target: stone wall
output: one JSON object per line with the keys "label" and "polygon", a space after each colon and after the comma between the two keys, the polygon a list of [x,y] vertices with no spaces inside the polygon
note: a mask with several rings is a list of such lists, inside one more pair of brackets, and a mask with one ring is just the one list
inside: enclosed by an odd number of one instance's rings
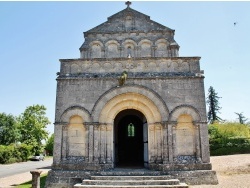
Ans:
{"label": "stone wall", "polygon": [[[160,77],[156,79],[144,78],[130,78],[129,75],[126,84],[129,85],[139,86],[137,87],[143,86],[151,90],[156,92],[162,99],[166,104],[167,108],[171,111],[175,108],[181,105],[188,105],[192,106],[197,109],[202,117],[203,121],[206,121],[206,114],[204,93],[203,86],[203,78],[198,77],[194,77],[184,78],[178,76],[170,78],[166,78]],[[79,77],[77,78],[69,78],[63,79],[58,79],[57,100],[56,118],[56,122],[59,121],[61,116],[64,111],[73,106],[83,106],[90,114],[97,101],[104,93],[117,87],[118,86],[118,82],[117,78],[94,78],[88,79]]]}

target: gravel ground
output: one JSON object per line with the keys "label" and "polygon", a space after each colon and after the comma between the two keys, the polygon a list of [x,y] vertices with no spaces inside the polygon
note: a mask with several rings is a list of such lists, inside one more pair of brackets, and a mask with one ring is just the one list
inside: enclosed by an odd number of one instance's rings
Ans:
{"label": "gravel ground", "polygon": [[212,168],[216,171],[219,183],[218,185],[206,185],[188,186],[191,188],[216,188],[250,188],[250,154],[242,154],[240,155],[216,156],[210,158],[212,164]]}
{"label": "gravel ground", "polygon": [[[191,188],[246,188],[250,188],[250,154],[240,154],[242,155],[237,155],[219,156],[211,157],[211,161],[213,169],[217,172],[217,175],[219,183],[218,185],[204,185],[188,186]],[[0,178],[0,188],[5,188],[12,187],[15,185],[17,185],[25,182],[31,180],[32,175],[28,172],[4,178]],[[40,169],[45,173],[49,170],[47,169]]]}

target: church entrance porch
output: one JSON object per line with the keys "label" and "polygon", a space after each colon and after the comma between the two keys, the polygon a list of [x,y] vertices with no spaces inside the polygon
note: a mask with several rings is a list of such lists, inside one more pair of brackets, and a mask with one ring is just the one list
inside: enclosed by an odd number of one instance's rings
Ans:
{"label": "church entrance porch", "polygon": [[146,118],[142,113],[138,111],[133,109],[125,110],[119,112],[114,121],[114,137],[115,143],[114,147],[115,155],[115,167],[126,168],[140,168],[147,167],[148,150],[147,137],[148,137],[147,132],[147,123],[142,122],[146,122]]}

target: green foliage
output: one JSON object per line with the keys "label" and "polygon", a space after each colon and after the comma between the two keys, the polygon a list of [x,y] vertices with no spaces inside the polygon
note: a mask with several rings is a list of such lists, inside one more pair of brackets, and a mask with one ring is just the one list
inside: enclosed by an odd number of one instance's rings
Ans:
{"label": "green foliage", "polygon": [[13,144],[7,146],[1,145],[0,146],[0,164],[5,164],[19,162],[27,161],[29,157],[31,154],[31,149],[32,147],[25,144],[17,145],[17,146]]}
{"label": "green foliage", "polygon": [[208,94],[207,101],[206,101],[208,105],[209,108],[208,113],[208,121],[212,124],[217,121],[222,121],[222,119],[218,116],[219,110],[222,108],[219,105],[219,98],[222,98],[217,95],[219,94],[217,94],[212,86],[210,86],[208,90]]}
{"label": "green foliage", "polygon": [[4,113],[0,113],[0,163],[4,164],[23,161],[27,161],[30,155],[35,154],[40,154],[43,150],[42,141],[47,139],[48,133],[46,130],[46,126],[50,123],[48,119],[45,115],[46,108],[42,105],[34,105],[26,108],[24,112],[17,118],[11,115],[8,115]]}
{"label": "green foliage", "polygon": [[23,161],[27,161],[32,154],[31,152],[32,146],[30,146],[26,144],[20,144],[22,145],[18,146],[18,150],[20,153],[20,157],[22,160]]}
{"label": "green foliage", "polygon": [[52,156],[53,154],[54,139],[54,134],[52,134],[48,139],[46,143],[46,144],[45,148],[48,154],[48,155]]}
{"label": "green foliage", "polygon": [[0,145],[0,163],[2,164],[6,164],[11,162],[9,160],[13,161],[13,159],[11,159],[15,157],[13,157],[15,149],[13,145],[6,146],[2,145]]}
{"label": "green foliage", "polygon": [[46,130],[46,126],[50,123],[49,119],[45,116],[46,114],[46,108],[42,105],[32,105],[34,106],[30,106],[25,109],[24,113],[22,113],[18,119],[18,120],[21,136],[20,142],[32,146],[32,151],[34,154],[38,154],[42,152],[43,149],[42,140],[46,140],[48,136],[48,132]]}
{"label": "green foliage", "polygon": [[12,115],[8,115],[4,113],[0,113],[0,145],[9,145],[13,143],[14,143],[19,140],[20,136],[18,129],[17,124],[16,118]]}
{"label": "green foliage", "polygon": [[225,155],[229,154],[246,153],[250,153],[250,127],[246,125],[238,123],[228,122],[226,122],[221,124],[219,123],[214,124],[210,124],[208,128],[209,134],[210,149],[211,155]]}

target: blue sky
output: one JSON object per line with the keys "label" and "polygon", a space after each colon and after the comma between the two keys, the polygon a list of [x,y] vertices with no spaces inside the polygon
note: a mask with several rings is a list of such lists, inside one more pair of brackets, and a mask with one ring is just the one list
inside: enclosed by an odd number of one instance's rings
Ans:
{"label": "blue sky", "polygon": [[[126,7],[123,1],[108,2],[100,1],[98,2],[0,2],[0,64],[1,68],[0,81],[0,111],[9,114],[18,115],[22,113],[26,107],[35,104],[44,104],[47,108],[47,115],[53,124],[54,118],[56,91],[56,74],[59,70],[59,59],[80,58],[79,48],[84,40],[82,33],[106,21],[108,17],[122,10]],[[170,2],[166,1],[152,2],[144,2],[136,1],[130,6],[134,9],[148,15],[155,21],[175,30],[175,38],[180,46],[180,56],[201,56],[201,68],[205,73],[205,94],[212,85],[220,97],[221,112],[220,117],[227,120],[236,120],[237,116],[234,112],[243,112],[244,116],[250,119],[250,50],[250,10],[250,2],[186,2]],[[54,132],[52,123],[48,127],[49,132]]]}

